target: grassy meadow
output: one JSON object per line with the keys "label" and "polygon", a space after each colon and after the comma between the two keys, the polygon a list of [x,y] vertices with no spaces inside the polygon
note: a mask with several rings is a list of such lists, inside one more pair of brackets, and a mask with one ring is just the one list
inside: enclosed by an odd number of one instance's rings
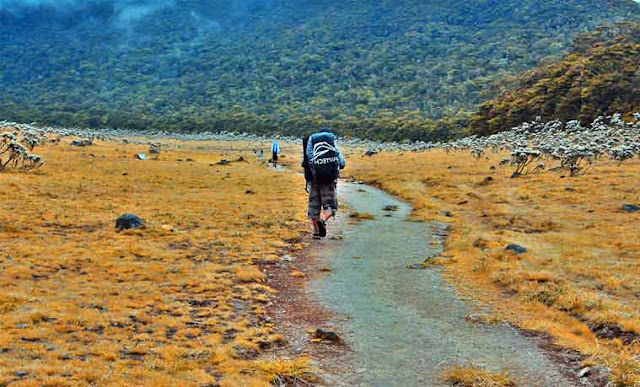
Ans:
{"label": "grassy meadow", "polygon": [[[265,307],[275,292],[265,284],[265,273],[284,248],[300,248],[296,240],[305,229],[305,193],[300,175],[274,171],[259,163],[251,149],[259,144],[170,142],[156,160],[135,160],[134,155],[148,150],[148,146],[99,141],[92,147],[72,148],[65,139],[58,145],[49,145],[36,149],[48,163],[38,171],[1,173],[0,214],[0,385],[178,385],[265,386],[277,377],[307,374],[305,359],[284,360],[269,357],[269,349],[284,341],[265,316]],[[147,229],[117,233],[114,228],[116,218],[125,213],[134,213],[147,221]],[[242,155],[247,161],[216,166],[220,159],[235,160]]]}
{"label": "grassy meadow", "polygon": [[[444,253],[436,262],[444,265],[446,275],[464,295],[489,304],[497,316],[524,329],[548,334],[561,346],[577,350],[588,357],[584,365],[605,363],[613,369],[613,379],[622,386],[640,385],[640,365],[637,359],[638,347],[630,344],[640,333],[640,213],[626,213],[621,210],[622,204],[640,204],[640,161],[634,160],[619,166],[615,162],[599,161],[586,175],[573,178],[562,172],[547,172],[511,179],[512,168],[497,166],[505,154],[491,154],[487,159],[477,160],[470,154],[436,150],[423,153],[385,153],[370,157],[351,156],[349,172],[357,178],[378,186],[412,203],[416,221],[437,220],[451,225]],[[504,250],[509,243],[521,245],[529,251],[519,255]]]}

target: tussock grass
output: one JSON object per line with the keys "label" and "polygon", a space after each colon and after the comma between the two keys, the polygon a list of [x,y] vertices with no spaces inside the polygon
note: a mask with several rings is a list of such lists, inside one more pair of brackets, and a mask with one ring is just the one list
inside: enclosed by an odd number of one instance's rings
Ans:
{"label": "tussock grass", "polygon": [[[476,161],[470,154],[435,150],[422,153],[382,153],[373,158],[351,158],[349,170],[357,179],[375,183],[382,188],[411,202],[414,206],[414,219],[437,220],[451,224],[444,254],[450,258],[442,261],[447,267],[445,274],[464,293],[482,302],[489,303],[500,317],[525,329],[547,333],[559,344],[580,351],[586,355],[598,354],[601,363],[624,364],[620,368],[630,370],[614,340],[597,336],[589,327],[605,324],[633,334],[640,334],[640,299],[636,296],[640,291],[640,214],[623,213],[620,209],[623,204],[640,204],[640,161],[634,160],[619,166],[613,161],[600,160],[588,174],[575,178],[561,177],[561,173],[544,173],[510,179],[510,170],[497,166],[504,155],[497,153],[489,155],[487,160]],[[504,250],[509,242],[527,247],[527,254],[516,255]],[[444,210],[453,212],[454,218],[442,216]],[[477,184],[490,178],[490,184]]]}
{"label": "tussock grass", "polygon": [[[36,173],[1,174],[0,205],[0,383],[22,379],[25,385],[225,385],[268,386],[274,376],[262,371],[262,349],[284,341],[264,319],[264,306],[273,292],[263,283],[266,274],[253,263],[274,261],[283,247],[299,236],[304,221],[305,195],[301,178],[293,173],[271,170],[259,164],[251,149],[258,145],[242,143],[169,143],[157,160],[135,161],[134,154],[147,151],[147,146],[97,142],[96,146],[80,149],[61,144],[38,148],[48,164]],[[147,229],[115,233],[115,218],[125,213],[134,213],[148,221]],[[221,166],[214,163],[222,159],[236,160],[240,154],[248,161]]]}
{"label": "tussock grass", "polygon": [[514,380],[505,372],[499,374],[490,372],[486,370],[473,366],[455,366],[445,372],[443,379],[454,386],[461,387],[515,387],[516,385]]}

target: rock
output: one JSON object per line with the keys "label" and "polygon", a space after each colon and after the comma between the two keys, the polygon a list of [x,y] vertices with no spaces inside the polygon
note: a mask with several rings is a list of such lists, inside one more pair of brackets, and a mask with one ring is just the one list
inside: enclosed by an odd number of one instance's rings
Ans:
{"label": "rock", "polygon": [[364,156],[366,156],[370,157],[378,153],[378,152],[372,149],[369,150],[364,153]]}
{"label": "rock", "polygon": [[186,161],[187,162],[197,162],[195,160],[191,158],[187,158]]}
{"label": "rock", "polygon": [[251,190],[248,190],[244,192],[246,193],[244,194],[251,195],[255,194],[255,192]]}
{"label": "rock", "polygon": [[440,212],[443,216],[448,217],[452,217],[454,216],[452,212],[447,210],[445,210]]}
{"label": "rock", "polygon": [[399,209],[400,208],[396,205],[387,205],[382,209],[385,211],[398,211]]}
{"label": "rock", "polygon": [[413,270],[421,270],[426,269],[425,265],[420,263],[415,263],[407,265],[407,268]]}
{"label": "rock", "polygon": [[161,153],[159,149],[154,147],[150,147],[148,151],[149,154],[159,154]]}
{"label": "rock", "polygon": [[134,214],[125,214],[121,216],[116,220],[116,230],[119,231],[127,229],[139,229],[145,226],[145,222]]}
{"label": "rock", "polygon": [[142,160],[147,160],[148,158],[148,156],[147,155],[143,153],[140,153],[135,156],[137,158],[135,159]]}
{"label": "rock", "polygon": [[609,368],[604,366],[597,366],[593,367],[586,367],[581,370],[578,374],[579,378],[588,378],[592,385],[600,386],[604,386],[608,383],[610,376],[611,372]]}
{"label": "rock", "polygon": [[622,207],[622,210],[626,212],[631,213],[640,211],[640,206],[628,204],[624,204]]}
{"label": "rock", "polygon": [[17,377],[22,378],[23,378],[27,376],[29,374],[25,371],[18,371],[13,374]]}
{"label": "rock", "polygon": [[568,192],[575,192],[576,190],[576,189],[569,187],[565,188],[565,191]]}
{"label": "rock", "polygon": [[[236,162],[245,162],[247,161],[243,158],[245,157],[240,156],[237,160],[236,158]],[[283,157],[285,156],[280,156]]]}
{"label": "rock", "polygon": [[339,342],[340,340],[339,336],[334,332],[330,331],[327,331],[319,328],[315,331],[314,336],[314,338],[317,339],[334,342]]}
{"label": "rock", "polygon": [[73,140],[70,144],[70,146],[75,146],[80,147],[91,146],[93,145],[92,141],[87,139],[82,139],[84,140]]}
{"label": "rock", "polygon": [[230,161],[225,159],[224,159],[220,160],[220,161],[215,164],[217,165],[226,165],[230,164]]}
{"label": "rock", "polygon": [[510,244],[504,249],[507,251],[511,251],[519,255],[527,252],[527,249],[521,246],[514,244]]}

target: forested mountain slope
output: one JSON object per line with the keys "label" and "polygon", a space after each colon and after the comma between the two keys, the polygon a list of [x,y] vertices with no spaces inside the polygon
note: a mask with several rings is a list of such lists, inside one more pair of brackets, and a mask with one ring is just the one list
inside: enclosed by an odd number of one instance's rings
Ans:
{"label": "forested mountain slope", "polygon": [[69,125],[198,130],[301,133],[325,124],[344,134],[379,139],[442,139],[461,129],[479,103],[502,92],[493,82],[538,65],[541,59],[561,59],[578,33],[603,23],[638,18],[640,7],[632,0],[433,0],[357,1],[247,0],[103,1],[44,0],[0,2],[0,117],[8,119]]}
{"label": "forested mountain slope", "polygon": [[474,132],[480,134],[491,134],[540,117],[546,120],[557,119],[565,121],[577,119],[586,124],[591,123],[597,116],[618,113],[630,115],[640,111],[640,25],[633,23],[627,23],[611,28],[601,28],[594,32],[581,35],[576,40],[573,52],[562,60],[531,72],[525,76],[519,87],[481,105],[479,112],[473,116],[471,126]]}

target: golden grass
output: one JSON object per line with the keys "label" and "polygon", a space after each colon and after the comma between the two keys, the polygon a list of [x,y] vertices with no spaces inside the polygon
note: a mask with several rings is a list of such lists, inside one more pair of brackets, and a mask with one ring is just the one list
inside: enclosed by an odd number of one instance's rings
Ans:
{"label": "golden grass", "polygon": [[486,370],[473,366],[455,366],[445,372],[443,380],[459,387],[515,387],[516,385],[513,379],[505,372],[499,374],[490,372]]}
{"label": "golden grass", "polygon": [[[445,274],[464,293],[493,306],[496,315],[525,329],[548,333],[561,345],[578,350],[587,355],[597,354],[601,361],[626,370],[634,369],[621,359],[616,343],[598,337],[588,327],[603,324],[619,326],[623,331],[640,334],[640,214],[625,213],[619,209],[624,203],[640,204],[640,162],[636,160],[617,166],[616,162],[599,161],[587,175],[575,178],[561,177],[562,173],[544,173],[511,179],[512,168],[497,166],[504,154],[491,154],[487,160],[476,161],[470,154],[435,150],[423,153],[383,153],[370,158],[356,157],[349,158],[349,172],[357,178],[376,185],[411,202],[414,206],[413,218],[421,220],[435,220],[449,223],[451,229],[443,256],[449,258],[437,260],[445,264]],[[527,247],[527,253],[518,256],[504,250],[509,242]],[[443,211],[449,211],[454,217],[443,216]]]}
{"label": "golden grass", "polygon": [[[134,154],[147,151],[147,146],[99,142],[93,147],[71,148],[64,144],[36,149],[48,163],[41,170],[29,173],[8,172],[0,176],[0,383],[22,379],[21,385],[203,385],[210,384],[267,386],[274,375],[263,370],[262,348],[284,341],[265,320],[263,307],[274,292],[262,283],[266,274],[256,264],[276,261],[279,252],[303,231],[305,196],[302,178],[293,173],[273,171],[258,163],[251,150],[256,145],[240,143],[183,143],[171,141],[157,160],[136,161]],[[134,213],[148,221],[148,229],[115,233],[115,219],[123,213]],[[240,154],[248,161],[222,166],[214,165],[221,159],[235,160]]]}

